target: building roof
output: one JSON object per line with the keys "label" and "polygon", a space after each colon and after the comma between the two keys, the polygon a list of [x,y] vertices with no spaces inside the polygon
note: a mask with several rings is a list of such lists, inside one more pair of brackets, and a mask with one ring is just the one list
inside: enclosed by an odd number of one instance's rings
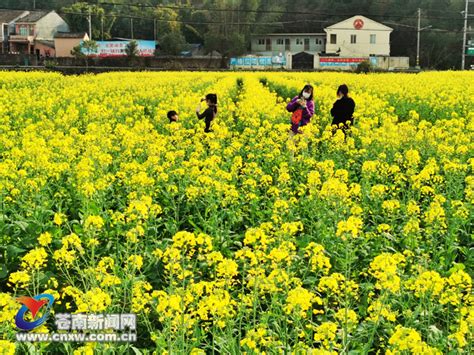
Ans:
{"label": "building roof", "polygon": [[54,41],[42,40],[37,40],[35,41],[51,48],[55,48],[55,46]]}
{"label": "building roof", "polygon": [[325,28],[325,30],[330,29],[342,29],[341,25],[345,23],[349,23],[354,20],[358,19],[362,19],[367,23],[371,23],[375,24],[379,27],[384,29],[388,31],[393,31],[393,28],[387,26],[381,23],[364,16],[360,15],[356,15],[334,24]]}
{"label": "building roof", "polygon": [[25,13],[26,13],[26,11],[20,10],[16,10],[0,9],[0,23],[9,23],[13,21]]}
{"label": "building roof", "polygon": [[252,37],[256,37],[275,36],[318,36],[326,36],[326,33],[271,33],[267,34],[253,34]]}
{"label": "building roof", "polygon": [[19,19],[17,22],[22,23],[34,23],[38,21],[42,18],[44,17],[52,11],[29,11],[29,13],[25,16]]}
{"label": "building roof", "polygon": [[57,32],[54,37],[57,38],[83,38],[86,36],[86,32]]}

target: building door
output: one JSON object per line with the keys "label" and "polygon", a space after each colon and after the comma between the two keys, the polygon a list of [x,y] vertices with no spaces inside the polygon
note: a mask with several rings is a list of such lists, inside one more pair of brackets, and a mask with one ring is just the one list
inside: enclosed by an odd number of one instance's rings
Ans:
{"label": "building door", "polygon": [[285,49],[286,51],[290,51],[291,49],[290,43],[290,39],[288,38],[286,38],[285,41]]}
{"label": "building door", "polygon": [[314,55],[305,52],[301,52],[294,55],[293,54],[292,61],[292,69],[306,70],[310,69],[314,69]]}
{"label": "building door", "polygon": [[309,51],[310,49],[310,42],[309,38],[305,38],[304,41],[304,51]]}
{"label": "building door", "polygon": [[267,38],[266,41],[266,51],[272,51],[271,39],[269,38]]}

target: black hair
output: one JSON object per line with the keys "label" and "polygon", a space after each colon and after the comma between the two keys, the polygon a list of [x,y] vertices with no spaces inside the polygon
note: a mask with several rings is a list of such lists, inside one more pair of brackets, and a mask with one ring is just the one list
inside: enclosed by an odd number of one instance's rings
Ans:
{"label": "black hair", "polygon": [[307,89],[311,89],[311,95],[308,99],[309,101],[313,100],[313,96],[314,90],[313,86],[309,84],[306,84],[302,90],[301,91],[299,95],[299,99],[300,98],[303,96],[303,92],[309,90]]}
{"label": "black hair", "polygon": [[218,95],[210,93],[212,94],[207,94],[205,98],[207,99],[205,100],[209,100],[212,104],[217,105],[217,96]]}
{"label": "black hair", "polygon": [[170,122],[175,121],[171,118],[176,115],[177,115],[177,112],[173,110],[171,112],[170,110],[167,114],[167,116],[170,121]]}
{"label": "black hair", "polygon": [[337,94],[341,93],[342,94],[345,96],[347,96],[349,91],[348,86],[345,84],[343,84],[338,87]]}
{"label": "black hair", "polygon": [[210,93],[205,96],[205,99],[211,101],[209,102],[213,105],[214,115],[218,114],[217,113],[217,95],[215,94]]}

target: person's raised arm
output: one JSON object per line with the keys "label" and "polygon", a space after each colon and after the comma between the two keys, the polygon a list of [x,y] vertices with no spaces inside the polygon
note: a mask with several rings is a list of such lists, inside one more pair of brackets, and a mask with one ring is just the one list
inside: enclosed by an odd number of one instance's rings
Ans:
{"label": "person's raised arm", "polygon": [[206,114],[206,109],[201,115],[200,110],[201,112],[201,104],[200,102],[196,109],[196,114],[198,118],[199,119],[200,119],[204,118]]}
{"label": "person's raised arm", "polygon": [[208,117],[206,118],[213,118],[215,114],[214,113],[214,109],[212,107],[208,107],[202,114],[198,114],[198,118],[201,119]]}
{"label": "person's raised arm", "polygon": [[287,105],[287,111],[291,112],[295,111],[298,105],[298,101],[297,103],[299,97],[297,96],[296,95]]}

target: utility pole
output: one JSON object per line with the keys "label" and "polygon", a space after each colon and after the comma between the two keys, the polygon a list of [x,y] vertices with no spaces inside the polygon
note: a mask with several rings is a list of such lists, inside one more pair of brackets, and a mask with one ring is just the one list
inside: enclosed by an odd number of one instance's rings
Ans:
{"label": "utility pole", "polygon": [[131,35],[131,39],[134,39],[134,34],[133,23],[133,19],[131,16],[130,21]]}
{"label": "utility pole", "polygon": [[420,41],[421,31],[428,29],[432,27],[432,25],[431,25],[421,28],[421,8],[418,8],[418,16],[417,35],[417,49],[416,64],[416,68],[419,69],[420,69]]}
{"label": "utility pole", "polygon": [[33,8],[35,11],[36,7],[36,0],[33,0]]}
{"label": "utility pole", "polygon": [[90,4],[88,8],[89,12],[88,16],[89,28],[89,40],[92,40],[92,19],[91,12],[91,8]]}
{"label": "utility pole", "polygon": [[419,60],[420,58],[420,42],[421,24],[421,8],[418,8],[418,18],[417,37],[417,48],[416,67],[419,68],[420,68]]}
{"label": "utility pole", "polygon": [[154,40],[156,43],[157,39],[157,21],[158,20],[154,19]]}
{"label": "utility pole", "polygon": [[467,34],[468,14],[468,6],[469,0],[466,0],[465,3],[464,20],[463,39],[462,55],[462,59],[461,70],[465,70],[465,64],[466,50]]}

